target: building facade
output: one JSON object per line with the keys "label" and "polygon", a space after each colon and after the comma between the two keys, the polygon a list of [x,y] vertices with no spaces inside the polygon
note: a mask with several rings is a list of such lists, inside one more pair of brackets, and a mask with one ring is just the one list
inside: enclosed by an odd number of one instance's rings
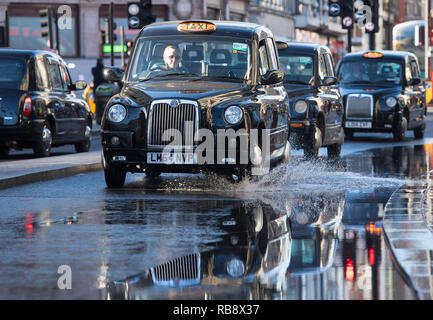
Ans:
{"label": "building facade", "polygon": [[[105,27],[104,18],[109,18],[109,6],[112,1],[106,0],[47,0],[42,2],[35,0],[7,0],[0,2],[0,25],[9,25],[9,46],[14,48],[45,49],[49,47],[46,38],[41,37],[39,10],[49,7],[58,15],[60,54],[65,57],[95,58],[102,55],[102,45],[101,32]],[[214,19],[248,21],[248,12],[249,0],[199,0],[152,0],[152,6],[153,14],[157,16],[157,21],[196,19]],[[116,0],[114,4],[114,21],[117,26],[114,32],[117,37],[115,44],[120,44],[120,27],[124,26],[125,40],[134,40],[139,30],[129,30],[127,26],[127,3],[132,0]]]}

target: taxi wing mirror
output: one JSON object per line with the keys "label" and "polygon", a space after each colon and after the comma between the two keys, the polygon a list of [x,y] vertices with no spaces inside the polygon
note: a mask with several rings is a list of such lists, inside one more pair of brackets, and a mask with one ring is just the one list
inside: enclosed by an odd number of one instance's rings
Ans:
{"label": "taxi wing mirror", "polygon": [[333,76],[327,76],[322,79],[321,80],[321,86],[331,86],[336,84],[337,82],[337,78]]}
{"label": "taxi wing mirror", "polygon": [[103,71],[103,76],[106,81],[118,82],[122,81],[122,80],[124,73],[122,70],[122,69],[115,67],[105,67]]}
{"label": "taxi wing mirror", "polygon": [[274,69],[270,70],[260,77],[260,84],[266,85],[275,84],[283,81],[284,79],[284,72],[280,70],[279,70]]}
{"label": "taxi wing mirror", "polygon": [[408,81],[408,85],[412,86],[417,85],[419,85],[421,83],[421,79],[418,77],[414,77],[412,78]]}
{"label": "taxi wing mirror", "polygon": [[73,85],[72,91],[73,90],[84,90],[87,86],[87,85],[86,81],[80,80],[76,81]]}

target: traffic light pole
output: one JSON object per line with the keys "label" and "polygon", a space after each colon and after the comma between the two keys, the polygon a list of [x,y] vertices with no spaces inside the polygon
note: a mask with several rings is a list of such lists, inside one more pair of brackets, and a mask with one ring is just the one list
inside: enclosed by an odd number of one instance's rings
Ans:
{"label": "traffic light pole", "polygon": [[60,50],[60,45],[59,40],[60,42],[59,35],[58,18],[58,17],[57,13],[54,13],[55,28],[56,38],[56,50],[58,55],[61,55]]}
{"label": "traffic light pole", "polygon": [[347,28],[347,53],[351,53],[352,51],[352,32],[353,28],[349,28],[348,30]]}
{"label": "traffic light pole", "polygon": [[375,50],[375,33],[370,33],[369,36],[369,50]]}
{"label": "traffic light pole", "polygon": [[110,51],[111,66],[114,66],[114,34],[113,36],[114,30],[113,26],[114,24],[114,6],[113,2],[110,3],[109,12],[109,16],[110,14],[109,21],[109,33],[111,50]]}

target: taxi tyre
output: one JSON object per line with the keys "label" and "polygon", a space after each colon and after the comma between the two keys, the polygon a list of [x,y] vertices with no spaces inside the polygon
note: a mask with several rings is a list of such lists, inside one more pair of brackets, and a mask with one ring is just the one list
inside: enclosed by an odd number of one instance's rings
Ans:
{"label": "taxi tyre", "polygon": [[146,175],[147,176],[151,178],[159,177],[161,175],[161,171],[156,170],[146,169],[145,173]]}
{"label": "taxi tyre", "polygon": [[337,158],[339,158],[340,157],[342,144],[344,143],[344,137],[345,133],[343,128],[341,126],[340,133],[340,137],[341,137],[340,141],[335,144],[328,146],[327,150],[328,152],[328,157]]}
{"label": "taxi tyre", "polygon": [[126,172],[122,167],[113,165],[106,164],[104,168],[104,175],[107,187],[110,188],[120,188],[124,185],[126,177]]}
{"label": "taxi tyre", "polygon": [[8,155],[10,151],[10,147],[6,147],[7,146],[3,147],[0,147],[0,156],[6,156]]}
{"label": "taxi tyre", "polygon": [[414,129],[414,133],[415,139],[420,139],[424,138],[425,130],[425,121],[422,125]]}
{"label": "taxi tyre", "polygon": [[314,127],[314,130],[309,139],[306,143],[304,149],[304,154],[307,159],[316,158],[318,157],[319,151],[320,148],[322,144],[323,132],[321,128],[321,126],[316,123]]}
{"label": "taxi tyre", "polygon": [[85,136],[88,129],[88,135],[85,140],[78,143],[75,143],[75,149],[77,153],[87,152],[90,150],[91,142],[91,125],[86,125],[85,130]]}
{"label": "taxi tyre", "polygon": [[402,117],[398,119],[394,127],[393,134],[395,142],[396,141],[403,141],[405,137],[407,129],[407,120],[405,116],[402,116]]}
{"label": "taxi tyre", "polygon": [[42,129],[38,137],[37,136],[37,141],[34,143],[33,148],[34,154],[38,157],[46,157],[50,156],[52,144],[52,133],[51,128],[48,122],[46,121],[45,121]]}
{"label": "taxi tyre", "polygon": [[344,132],[345,136],[351,138],[354,136],[354,131],[349,129],[345,129]]}

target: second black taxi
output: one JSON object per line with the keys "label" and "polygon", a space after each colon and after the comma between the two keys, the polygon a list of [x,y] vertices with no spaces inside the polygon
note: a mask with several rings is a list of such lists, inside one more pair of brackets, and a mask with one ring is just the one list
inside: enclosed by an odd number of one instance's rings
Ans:
{"label": "second black taxi", "polygon": [[173,21],[152,24],[142,29],[135,42],[132,56],[124,75],[119,69],[105,69],[108,81],[123,81],[122,91],[111,98],[107,105],[102,119],[101,134],[103,149],[103,164],[107,187],[123,187],[126,172],[145,173],[153,178],[163,172],[198,172],[204,170],[237,176],[241,179],[247,175],[265,173],[270,164],[286,160],[290,157],[289,128],[289,103],[283,84],[284,73],[280,71],[277,50],[273,35],[268,28],[256,24],[219,21]]}
{"label": "second black taxi", "polygon": [[425,87],[420,77],[419,65],[415,55],[409,52],[389,51],[368,51],[349,54],[343,57],[339,64],[338,69],[339,88],[345,104],[344,129],[347,136],[351,137],[356,132],[389,132],[393,134],[394,140],[401,141],[405,138],[407,130],[413,130],[415,139],[424,138],[426,109]]}
{"label": "second black taxi", "polygon": [[341,150],[341,146],[344,141],[344,133],[342,125],[343,110],[341,97],[338,91],[334,65],[331,53],[328,47],[319,44],[295,42],[283,42],[277,41],[281,70],[285,71],[284,84],[290,100],[291,128],[290,142],[295,149],[304,149],[304,153],[308,158],[317,157],[320,147],[327,147],[328,157],[339,157]]}

